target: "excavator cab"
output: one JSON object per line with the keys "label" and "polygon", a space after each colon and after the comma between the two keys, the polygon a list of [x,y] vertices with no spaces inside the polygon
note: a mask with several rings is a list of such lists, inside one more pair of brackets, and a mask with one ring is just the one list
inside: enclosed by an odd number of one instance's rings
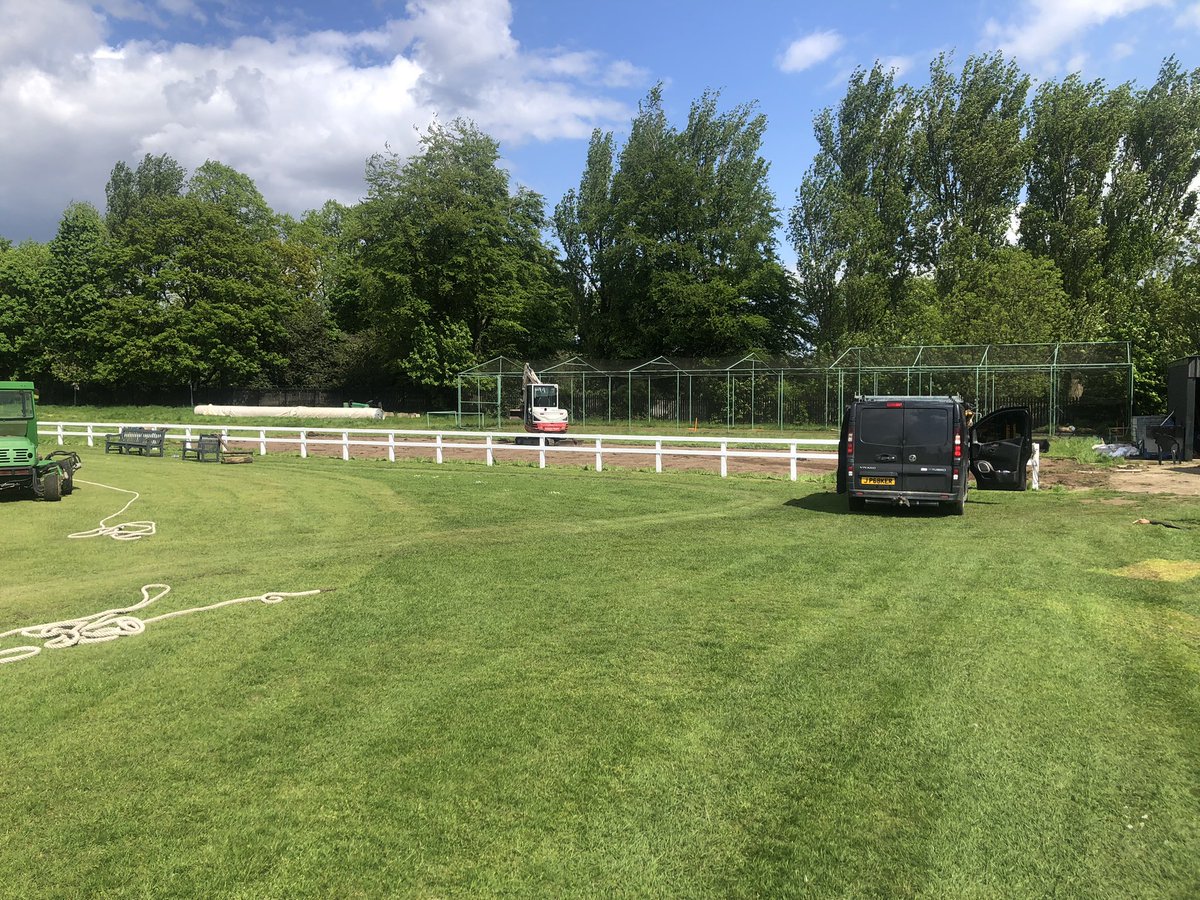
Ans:
{"label": "excavator cab", "polygon": [[538,434],[564,434],[568,428],[568,412],[559,406],[558,384],[543,383],[528,365],[526,367],[524,382],[523,411],[524,428],[528,432]]}

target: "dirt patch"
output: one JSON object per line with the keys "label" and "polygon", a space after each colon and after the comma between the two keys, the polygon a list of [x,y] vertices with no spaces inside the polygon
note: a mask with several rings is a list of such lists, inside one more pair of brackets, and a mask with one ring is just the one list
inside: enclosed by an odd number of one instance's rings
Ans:
{"label": "dirt patch", "polygon": [[1060,486],[1071,490],[1096,488],[1134,494],[1157,493],[1181,496],[1200,496],[1200,463],[1172,464],[1160,465],[1151,461],[1131,461],[1118,466],[1100,467],[1080,463],[1073,460],[1043,459],[1041,466],[1041,483],[1043,487]]}
{"label": "dirt patch", "polygon": [[[721,462],[716,444],[698,448],[664,446],[660,455],[651,447],[606,442],[601,463],[604,469],[631,469],[677,471],[721,473]],[[385,441],[351,442],[345,452],[352,458],[366,459],[435,460],[439,452],[431,437],[408,440],[397,439],[392,447]],[[545,448],[546,466],[597,468],[594,442],[568,439]],[[785,457],[753,458],[735,456],[739,450],[731,447],[727,467],[728,474],[759,473],[789,477],[790,461]],[[457,439],[443,443],[440,453],[442,460],[486,462],[488,447],[483,439]],[[522,463],[535,466],[539,465],[539,447],[519,446],[507,441],[492,443],[492,457],[496,464]],[[330,435],[314,435],[307,441],[307,453],[312,456],[339,457],[343,455],[343,441]],[[800,460],[796,462],[797,475],[832,475],[836,467],[834,459]],[[273,443],[268,444],[268,452],[299,453],[300,443]],[[258,450],[259,438],[227,439],[229,446]],[[771,447],[771,451],[780,452],[787,448]]]}
{"label": "dirt patch", "polygon": [[[1132,494],[1158,493],[1182,496],[1200,496],[1200,463],[1160,465],[1152,461],[1133,461],[1107,467],[1085,464],[1073,460],[1044,458],[1041,462],[1040,481],[1042,488],[1059,486],[1069,490],[1103,489]],[[602,462],[604,469],[642,469],[720,473],[721,462],[714,445],[698,448],[665,446],[657,459],[653,446],[606,444]],[[429,437],[411,440],[397,439],[392,448],[384,440],[349,444],[348,455],[360,458],[435,459],[438,451],[435,446],[416,446],[422,442],[433,443]],[[595,448],[591,442],[569,440],[546,448],[546,465],[596,468]],[[788,458],[748,458],[731,456],[727,463],[728,474],[750,473],[789,477],[790,465]],[[457,439],[444,443],[441,452],[443,460],[485,462],[487,449],[484,439]],[[495,442],[492,449],[494,462],[539,465],[539,448]],[[310,455],[342,457],[343,443],[336,436],[312,434],[306,446]],[[796,473],[802,476],[832,475],[837,465],[833,459],[797,460]],[[268,452],[298,453],[300,444],[269,444]],[[259,441],[251,438],[228,441],[233,445],[257,450]]]}
{"label": "dirt patch", "polygon": [[1114,571],[1113,574],[1123,577],[1155,581],[1180,582],[1185,581],[1200,575],[1200,563],[1196,562],[1159,559],[1152,559],[1130,565]]}

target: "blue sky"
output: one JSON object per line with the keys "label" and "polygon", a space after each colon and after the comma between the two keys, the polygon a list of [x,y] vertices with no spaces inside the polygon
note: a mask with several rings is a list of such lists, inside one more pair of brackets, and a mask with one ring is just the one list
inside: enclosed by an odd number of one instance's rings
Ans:
{"label": "blue sky", "polygon": [[755,100],[769,122],[764,148],[778,205],[784,218],[814,151],[811,124],[815,112],[840,100],[852,68],[883,60],[911,84],[923,84],[929,62],[938,52],[953,51],[959,63],[970,53],[1004,50],[1035,78],[1059,78],[1075,70],[1088,79],[1151,84],[1165,55],[1176,54],[1186,67],[1200,66],[1200,0],[1030,0],[971,2],[809,4],[776,0],[590,0],[341,0],[337,3],[173,0],[0,0],[0,237],[49,240],[66,205],[77,199],[104,208],[103,186],[118,159],[135,164],[146,153],[170,153],[190,170],[212,157],[250,175],[274,209],[298,214],[331,198],[351,203],[362,197],[364,159],[388,146],[404,154],[414,149],[418,132],[433,119],[466,115],[499,140],[513,180],[543,193],[549,210],[579,180],[591,129],[613,130],[622,139],[640,98],[657,82],[663,83],[668,114],[682,125],[690,102],[708,88],[721,90],[724,106]]}

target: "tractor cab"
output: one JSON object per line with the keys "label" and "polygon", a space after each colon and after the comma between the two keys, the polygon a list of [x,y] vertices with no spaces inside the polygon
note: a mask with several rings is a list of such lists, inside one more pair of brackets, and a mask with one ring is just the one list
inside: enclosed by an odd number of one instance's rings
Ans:
{"label": "tractor cab", "polygon": [[81,465],[78,455],[72,451],[55,451],[43,460],[38,457],[37,419],[34,386],[31,382],[0,382],[0,493],[11,490],[31,492],[36,497],[49,500],[58,500],[73,489],[73,474]]}
{"label": "tractor cab", "polygon": [[37,440],[33,390],[32,385],[27,383],[10,383],[0,389],[0,466],[17,465],[32,465],[36,457]]}

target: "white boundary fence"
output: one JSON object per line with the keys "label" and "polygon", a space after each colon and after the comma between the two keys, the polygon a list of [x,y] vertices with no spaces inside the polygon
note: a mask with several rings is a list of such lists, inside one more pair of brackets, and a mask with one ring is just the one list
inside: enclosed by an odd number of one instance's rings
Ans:
{"label": "white boundary fence", "polygon": [[89,446],[95,446],[95,441],[124,427],[166,428],[168,440],[190,441],[202,434],[219,433],[230,443],[244,447],[257,445],[259,455],[267,455],[269,445],[298,446],[301,458],[306,458],[313,447],[339,447],[344,460],[352,459],[352,448],[372,448],[376,453],[385,452],[389,461],[395,462],[397,449],[433,449],[436,464],[444,461],[444,450],[476,450],[490,466],[495,464],[495,450],[536,454],[540,468],[546,468],[546,452],[594,456],[595,471],[603,471],[604,459],[624,455],[654,455],[656,472],[663,472],[663,457],[711,457],[720,459],[720,476],[727,477],[729,459],[776,460],[788,462],[791,481],[797,480],[797,460],[822,460],[837,462],[837,439],[747,438],[589,434],[570,434],[564,443],[544,436],[520,435],[535,443],[527,444],[510,443],[519,435],[512,432],[482,432],[245,426],[168,425],[130,422],[112,423],[42,422],[38,435],[56,438],[60,446],[67,437],[85,437]]}

